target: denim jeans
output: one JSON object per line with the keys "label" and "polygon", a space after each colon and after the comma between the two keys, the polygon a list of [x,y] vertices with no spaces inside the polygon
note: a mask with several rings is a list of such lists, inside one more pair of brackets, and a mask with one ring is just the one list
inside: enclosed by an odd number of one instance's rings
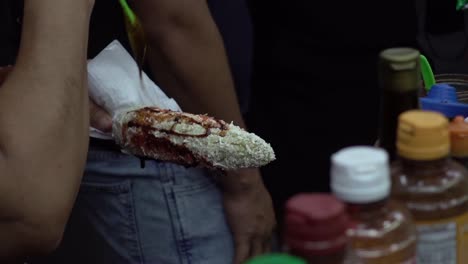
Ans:
{"label": "denim jeans", "polygon": [[87,167],[76,203],[66,229],[63,242],[57,251],[43,263],[118,264],[142,263],[155,264],[228,264],[232,262],[234,251],[232,236],[226,222],[223,210],[221,194],[212,178],[203,169],[189,169],[173,164],[154,161],[146,161],[145,167],[141,169],[140,160],[134,157],[111,151],[96,150],[91,148],[88,154]]}

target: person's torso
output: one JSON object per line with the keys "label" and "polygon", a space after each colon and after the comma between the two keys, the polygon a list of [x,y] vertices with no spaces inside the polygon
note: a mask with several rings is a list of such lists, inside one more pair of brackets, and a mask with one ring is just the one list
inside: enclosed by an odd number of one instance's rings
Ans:
{"label": "person's torso", "polygon": [[[224,41],[237,91],[240,103],[244,111],[247,109],[247,103],[249,95],[252,53],[252,31],[249,14],[246,4],[242,1],[229,0],[231,1],[211,0],[208,3],[213,17],[219,28]],[[91,18],[88,51],[88,58],[93,58],[110,43],[116,39],[129,51],[131,51],[125,28],[122,10],[118,1],[112,0],[98,0],[95,5]],[[14,64],[18,51],[20,40],[22,9],[22,1],[13,1],[5,0],[0,2],[0,36],[2,36],[0,43],[0,66]],[[151,76],[149,68],[144,69]]]}

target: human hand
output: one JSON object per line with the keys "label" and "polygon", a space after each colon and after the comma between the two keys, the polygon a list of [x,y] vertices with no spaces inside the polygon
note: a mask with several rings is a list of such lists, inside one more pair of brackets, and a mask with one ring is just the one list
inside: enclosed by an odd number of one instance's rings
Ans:
{"label": "human hand", "polygon": [[111,132],[112,128],[112,119],[110,115],[103,109],[99,106],[90,98],[89,100],[90,122],[91,127],[98,129],[103,132]]}
{"label": "human hand", "polygon": [[[249,182],[245,182],[233,188],[225,185],[230,183],[224,183],[223,194],[224,208],[228,223],[232,232],[235,246],[235,256],[234,263],[239,264],[257,255],[270,251],[273,232],[276,224],[274,212],[271,198],[262,181],[258,169],[246,169],[230,172],[226,176],[232,179],[248,179]],[[250,181],[252,179],[256,180]]]}
{"label": "human hand", "polygon": [[0,87],[6,79],[12,68],[12,66],[6,66],[4,67],[0,67]]}

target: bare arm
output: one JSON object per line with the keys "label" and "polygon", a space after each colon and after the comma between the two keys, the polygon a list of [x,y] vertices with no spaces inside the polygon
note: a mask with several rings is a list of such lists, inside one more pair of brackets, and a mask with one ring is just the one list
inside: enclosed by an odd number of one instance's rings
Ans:
{"label": "bare arm", "polygon": [[[134,0],[136,10],[142,21],[143,26],[147,34],[149,45],[149,62],[157,82],[167,93],[178,101],[184,111],[195,113],[206,113],[229,122],[232,121],[236,124],[245,127],[236,95],[235,90],[222,39],[216,25],[213,20],[208,7],[206,1],[178,0]],[[261,184],[260,173],[239,173],[225,177],[225,188],[238,190],[247,184]]]}
{"label": "bare arm", "polygon": [[89,0],[25,0],[24,23],[20,51],[16,65],[0,90],[0,228],[0,258],[39,253],[53,249],[59,241],[77,193],[82,175],[87,150],[88,130],[88,98],[86,84],[86,57],[89,17],[93,2]]}
{"label": "bare arm", "polygon": [[[149,43],[149,62],[157,82],[166,92],[180,103],[184,111],[196,113],[206,113],[229,122],[245,127],[236,96],[235,90],[222,39],[205,0],[136,0],[135,8],[142,21]],[[236,254],[235,263],[240,263],[250,255],[260,254],[268,249],[268,242],[275,222],[270,197],[263,184],[259,171],[254,169],[231,172],[221,178],[224,194],[225,207],[236,245]]]}
{"label": "bare arm", "polygon": [[135,2],[137,12],[140,16],[149,41],[149,62],[158,84],[162,86],[168,94],[177,100],[185,111],[196,113],[206,113],[228,121],[233,121],[240,126],[244,125],[236,96],[235,90],[221,36],[210,14],[206,1],[178,0],[140,0]]}

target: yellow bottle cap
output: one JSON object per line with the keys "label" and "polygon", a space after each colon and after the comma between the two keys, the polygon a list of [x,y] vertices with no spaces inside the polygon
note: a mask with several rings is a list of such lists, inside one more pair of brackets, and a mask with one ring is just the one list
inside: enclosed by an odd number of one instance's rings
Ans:
{"label": "yellow bottle cap", "polygon": [[459,157],[468,157],[468,125],[462,116],[456,116],[449,126],[451,143],[451,152],[452,156]]}
{"label": "yellow bottle cap", "polygon": [[449,155],[450,147],[450,141],[448,125],[448,120],[442,114],[435,112],[419,110],[411,110],[403,113],[399,116],[399,121],[397,135],[397,149],[399,156],[413,160],[432,160],[442,158]]}

